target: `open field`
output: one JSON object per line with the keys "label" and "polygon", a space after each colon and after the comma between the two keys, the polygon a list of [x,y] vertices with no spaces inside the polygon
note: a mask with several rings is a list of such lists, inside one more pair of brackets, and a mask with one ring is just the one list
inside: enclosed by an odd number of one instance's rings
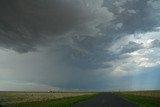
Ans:
{"label": "open field", "polygon": [[137,104],[141,107],[160,107],[160,91],[135,91],[131,92],[126,92],[116,93],[116,95],[120,96],[127,100],[131,102],[133,102]]}
{"label": "open field", "polygon": [[[99,94],[95,93],[75,92],[0,92],[0,105],[7,107],[8,105],[11,107],[70,107],[75,104],[83,101],[86,100],[86,101],[74,107],[81,107],[82,104],[85,107],[91,107],[87,105],[91,105],[93,107],[100,107],[104,105],[104,104],[112,107],[119,107],[123,106],[124,107],[129,107],[126,105],[132,105],[133,107],[137,107],[139,104],[139,107],[160,107],[160,91],[133,91],[129,92],[123,92],[105,93]],[[97,95],[99,95],[98,96],[90,100],[88,100],[86,99],[89,99],[95,96]]]}
{"label": "open field", "polygon": [[75,104],[86,100],[91,98],[95,96],[96,95],[81,95],[83,96],[78,96],[69,98],[65,98],[54,100],[43,101],[29,102],[15,104],[11,104],[10,107],[70,107]]}
{"label": "open field", "polygon": [[73,92],[72,93],[70,92],[65,92],[67,93],[61,92],[54,93],[52,92],[53,93],[45,92],[0,92],[0,104],[3,105],[13,104],[20,103],[31,102],[35,102],[39,101],[39,102],[43,101],[42,102],[46,101],[59,99],[66,98],[74,97],[79,96],[88,95],[92,95],[95,93],[89,93],[75,92],[77,93]]}
{"label": "open field", "polygon": [[125,92],[122,94],[130,94],[134,95],[143,96],[155,97],[160,98],[160,91],[158,90],[154,91],[137,91]]}

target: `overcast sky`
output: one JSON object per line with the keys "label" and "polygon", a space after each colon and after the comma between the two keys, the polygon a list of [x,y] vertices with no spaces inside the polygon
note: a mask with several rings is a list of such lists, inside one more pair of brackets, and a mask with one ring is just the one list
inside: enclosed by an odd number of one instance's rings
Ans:
{"label": "overcast sky", "polygon": [[160,43],[160,0],[0,0],[0,90],[35,91],[35,90],[44,91],[52,89],[57,90],[100,90],[98,91],[107,90],[129,90],[160,89]]}

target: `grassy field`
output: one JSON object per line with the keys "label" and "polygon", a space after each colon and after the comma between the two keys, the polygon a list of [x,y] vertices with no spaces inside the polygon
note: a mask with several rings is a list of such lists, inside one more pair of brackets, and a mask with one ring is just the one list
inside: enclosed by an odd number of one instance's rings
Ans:
{"label": "grassy field", "polygon": [[94,96],[96,95],[82,95],[84,96],[79,96],[71,98],[65,98],[56,100],[46,101],[31,102],[22,103],[16,104],[11,105],[11,107],[70,107],[75,104],[88,99],[93,97]]}
{"label": "grassy field", "polygon": [[68,93],[63,93],[57,92],[59,93],[40,92],[0,92],[0,104],[3,105],[12,105],[11,107],[14,105],[16,107],[39,107],[50,107],[51,105],[55,105],[51,107],[59,107],[57,104],[61,104],[60,107],[66,107],[68,106],[63,106],[63,105],[72,104],[78,102],[82,100],[84,100],[96,94],[94,93],[88,93],[76,92],[71,93],[67,92]]}
{"label": "grassy field", "polygon": [[153,97],[160,98],[160,91],[158,90],[156,91],[136,91],[126,92],[123,94],[129,94],[141,96],[147,96],[150,97],[148,96]]}
{"label": "grassy field", "polygon": [[160,91],[138,91],[134,92],[128,92],[116,93],[116,95],[118,95],[131,102],[139,104],[140,107],[160,107]]}

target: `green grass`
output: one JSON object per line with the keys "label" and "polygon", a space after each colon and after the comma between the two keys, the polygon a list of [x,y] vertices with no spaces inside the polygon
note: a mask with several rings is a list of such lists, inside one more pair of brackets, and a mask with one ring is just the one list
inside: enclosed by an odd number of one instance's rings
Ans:
{"label": "green grass", "polygon": [[120,96],[125,99],[129,101],[137,104],[141,107],[160,107],[160,98],[151,97],[145,96],[132,95],[128,94],[117,94]]}
{"label": "green grass", "polygon": [[93,95],[86,95],[70,98],[66,98],[54,100],[46,101],[41,102],[43,101],[39,102],[41,101],[37,102],[39,101],[35,102],[32,102],[22,103],[11,105],[11,107],[70,107],[75,104],[86,100],[91,98],[97,95],[98,94]]}

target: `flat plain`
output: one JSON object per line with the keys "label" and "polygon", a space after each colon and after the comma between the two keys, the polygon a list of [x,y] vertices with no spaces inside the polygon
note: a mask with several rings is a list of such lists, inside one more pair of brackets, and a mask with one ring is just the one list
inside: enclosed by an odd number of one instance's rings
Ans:
{"label": "flat plain", "polygon": [[160,107],[160,91],[158,90],[154,90],[156,91],[138,91],[124,92],[114,93],[119,96],[120,96],[126,100],[137,104],[140,106],[138,107]]}
{"label": "flat plain", "polygon": [[7,105],[12,105],[9,107],[81,107],[83,104],[83,107],[90,107],[88,106],[97,107],[117,107],[121,106],[126,107],[160,107],[160,91],[129,91],[127,92],[118,92],[102,93],[82,92],[0,92],[0,107],[7,107]]}
{"label": "flat plain", "polygon": [[15,104],[20,103],[33,102],[37,102],[37,101],[41,102],[53,100],[65,98],[69,98],[78,96],[91,95],[95,93],[76,92],[0,92],[0,104],[2,105]]}
{"label": "flat plain", "polygon": [[133,91],[123,92],[123,94],[127,94],[140,96],[144,96],[153,97],[160,98],[160,91],[159,90],[151,91],[153,90],[149,91]]}

